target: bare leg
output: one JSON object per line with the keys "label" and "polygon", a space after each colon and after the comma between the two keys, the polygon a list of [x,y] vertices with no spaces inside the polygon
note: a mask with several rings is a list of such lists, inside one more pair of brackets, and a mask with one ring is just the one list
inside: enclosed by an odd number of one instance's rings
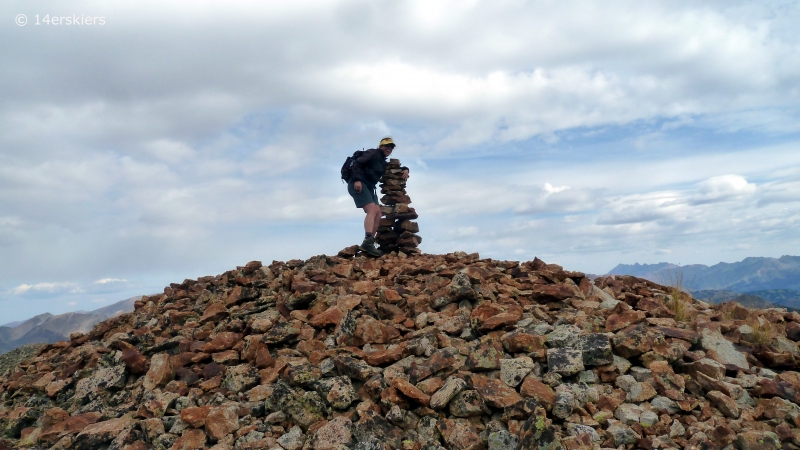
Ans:
{"label": "bare leg", "polygon": [[374,236],[377,231],[378,226],[380,221],[381,213],[380,208],[376,203],[371,203],[364,206],[363,208],[366,214],[364,222],[364,226],[365,232],[373,236]]}

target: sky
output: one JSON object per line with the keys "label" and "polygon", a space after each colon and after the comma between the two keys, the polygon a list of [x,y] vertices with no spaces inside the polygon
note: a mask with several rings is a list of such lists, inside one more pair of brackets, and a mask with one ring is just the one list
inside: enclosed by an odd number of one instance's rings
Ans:
{"label": "sky", "polygon": [[536,257],[575,270],[601,275],[620,263],[711,264],[800,253],[800,3],[796,1],[436,1],[204,1],[5,1],[0,4],[0,324],[41,314],[94,309],[132,296],[159,292],[171,282],[217,274],[257,259],[265,263],[334,253],[363,239],[363,212],[355,207],[337,173],[345,157],[391,134],[398,146],[392,155],[410,168],[408,192],[416,209],[424,253],[478,252],[482,257],[525,261]]}

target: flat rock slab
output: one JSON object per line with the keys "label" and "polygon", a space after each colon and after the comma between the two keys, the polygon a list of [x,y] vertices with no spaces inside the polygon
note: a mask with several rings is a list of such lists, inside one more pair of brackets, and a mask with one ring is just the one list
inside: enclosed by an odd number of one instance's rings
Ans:
{"label": "flat rock slab", "polygon": [[556,348],[547,350],[547,358],[548,370],[563,375],[573,375],[585,369],[581,350],[576,348]]}

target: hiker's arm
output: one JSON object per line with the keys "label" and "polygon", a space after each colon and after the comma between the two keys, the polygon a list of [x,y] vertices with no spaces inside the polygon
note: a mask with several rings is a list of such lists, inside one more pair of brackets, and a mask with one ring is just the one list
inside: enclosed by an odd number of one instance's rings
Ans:
{"label": "hiker's arm", "polygon": [[402,175],[401,175],[403,180],[407,180],[409,177],[409,168],[405,166],[401,167],[402,171]]}

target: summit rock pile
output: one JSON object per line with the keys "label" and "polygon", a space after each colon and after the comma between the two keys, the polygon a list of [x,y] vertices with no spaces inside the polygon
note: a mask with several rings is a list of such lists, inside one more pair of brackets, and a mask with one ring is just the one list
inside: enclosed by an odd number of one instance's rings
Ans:
{"label": "summit rock pile", "polygon": [[381,250],[386,253],[399,250],[408,255],[421,253],[417,248],[423,239],[417,235],[419,227],[417,222],[412,222],[419,217],[414,208],[409,206],[411,200],[406,191],[406,180],[402,180],[402,171],[400,161],[396,159],[390,159],[380,183],[382,196],[381,201],[381,208],[382,216],[376,238]]}
{"label": "summit rock pile", "polygon": [[660,285],[633,277],[590,278],[535,259],[524,263],[481,259],[477,254],[413,255],[398,253],[378,258],[317,257],[263,265],[256,261],[222,274],[171,284],[162,294],[141,298],[134,311],[97,324],[91,331],[45,347],[0,380],[0,450],[12,448],[140,449],[411,450],[496,450],[622,448],[665,449],[679,448],[800,449],[800,349],[800,314],[780,309],[752,310],[733,304],[715,306],[687,298]]}

